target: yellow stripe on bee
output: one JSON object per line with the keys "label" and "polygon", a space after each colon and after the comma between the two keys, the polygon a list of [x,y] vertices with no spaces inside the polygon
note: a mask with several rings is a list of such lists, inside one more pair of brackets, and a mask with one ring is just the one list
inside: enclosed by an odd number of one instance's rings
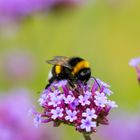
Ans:
{"label": "yellow stripe on bee", "polygon": [[89,63],[86,61],[84,60],[78,63],[77,64],[74,68],[72,72],[73,75],[77,73],[83,68],[89,68]]}
{"label": "yellow stripe on bee", "polygon": [[60,65],[56,65],[55,68],[56,75],[57,73],[58,75],[61,71],[61,66]]}

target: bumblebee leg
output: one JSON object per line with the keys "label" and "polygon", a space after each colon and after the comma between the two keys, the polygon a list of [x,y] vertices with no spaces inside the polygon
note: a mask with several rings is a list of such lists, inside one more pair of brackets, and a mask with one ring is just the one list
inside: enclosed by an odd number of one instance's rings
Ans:
{"label": "bumblebee leg", "polygon": [[74,89],[74,91],[78,92],[79,94],[79,92],[76,88],[76,84],[73,84],[75,83],[70,80],[68,80],[69,85]]}
{"label": "bumblebee leg", "polygon": [[46,85],[45,88],[46,90],[51,84],[50,83]]}
{"label": "bumblebee leg", "polygon": [[73,88],[75,87],[74,83],[70,80],[68,80],[69,85]]}

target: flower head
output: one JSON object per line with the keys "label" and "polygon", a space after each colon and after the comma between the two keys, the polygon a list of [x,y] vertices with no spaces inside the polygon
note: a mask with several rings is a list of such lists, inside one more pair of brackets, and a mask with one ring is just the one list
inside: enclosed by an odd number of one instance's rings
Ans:
{"label": "flower head", "polygon": [[140,57],[136,57],[138,58],[134,58],[130,60],[129,65],[133,67],[136,67],[140,65]]}
{"label": "flower head", "polygon": [[[45,117],[50,120],[47,121],[52,121],[56,124],[60,124],[62,123],[74,126],[78,131],[84,134],[88,134],[94,132],[95,132],[97,126],[101,124],[107,124],[108,122],[107,118],[105,117],[108,115],[111,108],[117,107],[116,103],[114,101],[108,100],[107,93],[103,93],[105,88],[109,90],[110,86],[100,81],[100,86],[93,80],[95,79],[90,78],[90,80],[92,84],[85,84],[81,82],[77,82],[76,89],[71,87],[66,79],[64,82],[64,80],[56,82],[56,81],[49,86],[49,88],[45,89],[45,93],[44,90],[40,100],[40,101],[43,108],[42,118],[42,122]],[[61,86],[62,88],[59,87]]]}
{"label": "flower head", "polygon": [[2,67],[1,65],[3,72],[3,74],[7,80],[12,81],[12,83],[16,83],[16,82],[18,83],[26,80],[30,81],[35,75],[35,73],[37,69],[35,65],[35,59],[33,55],[31,53],[27,52],[24,50],[22,50],[22,51],[17,49],[15,50],[6,51],[2,57],[0,59],[2,59]]}
{"label": "flower head", "polygon": [[136,57],[138,58],[134,58],[130,60],[129,65],[135,68],[137,74],[137,78],[140,84],[140,57]]}

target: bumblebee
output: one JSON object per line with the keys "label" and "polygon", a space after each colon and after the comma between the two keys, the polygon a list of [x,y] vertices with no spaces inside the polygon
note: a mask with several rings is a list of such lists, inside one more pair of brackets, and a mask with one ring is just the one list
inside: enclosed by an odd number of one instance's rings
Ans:
{"label": "bumblebee", "polygon": [[50,75],[48,80],[49,82],[49,83],[46,87],[46,88],[50,85],[51,85],[52,82],[66,79],[66,81],[67,79],[69,83],[71,86],[75,86],[73,85],[75,84],[79,81],[86,83],[89,79],[91,76],[91,70],[88,62],[82,58],[78,57],[70,57],[60,56],[56,56],[51,60],[47,60],[47,63],[52,64],[53,64],[53,66],[51,70],[49,75]]}

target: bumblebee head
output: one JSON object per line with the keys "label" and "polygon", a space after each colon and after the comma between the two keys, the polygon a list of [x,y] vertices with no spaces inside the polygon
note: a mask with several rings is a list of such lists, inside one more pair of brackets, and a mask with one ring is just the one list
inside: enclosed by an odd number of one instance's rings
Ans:
{"label": "bumblebee head", "polygon": [[82,81],[87,82],[91,76],[91,69],[89,68],[84,68],[80,70],[76,75],[77,80],[78,80]]}

